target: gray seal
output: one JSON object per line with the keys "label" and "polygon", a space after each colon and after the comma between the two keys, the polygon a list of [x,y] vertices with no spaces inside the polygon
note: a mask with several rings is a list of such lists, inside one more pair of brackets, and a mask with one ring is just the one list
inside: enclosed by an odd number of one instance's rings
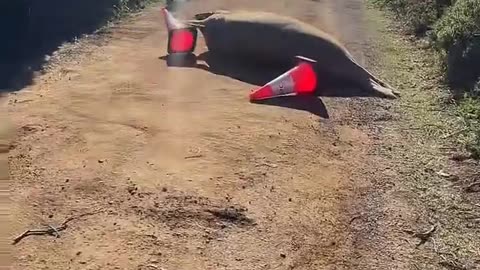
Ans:
{"label": "gray seal", "polygon": [[351,82],[366,91],[373,91],[386,98],[397,98],[400,94],[387,84],[360,65],[343,45],[331,35],[313,26],[293,18],[272,13],[254,11],[239,10],[235,11],[217,11],[195,14],[195,19],[184,21],[187,25],[197,27],[204,37],[209,51],[215,53],[247,57],[256,61],[272,63],[290,63],[299,56],[305,57],[314,60],[316,69],[329,73],[337,78]]}

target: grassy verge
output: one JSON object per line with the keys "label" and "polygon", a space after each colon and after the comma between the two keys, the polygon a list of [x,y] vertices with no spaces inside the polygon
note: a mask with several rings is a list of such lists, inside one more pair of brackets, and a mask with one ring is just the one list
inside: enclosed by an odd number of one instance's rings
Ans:
{"label": "grassy verge", "polygon": [[145,8],[149,6],[150,5],[161,2],[165,2],[162,0],[119,0],[118,4],[114,6],[115,11],[114,14],[115,15],[113,19],[120,19],[134,12],[136,12]]}
{"label": "grassy verge", "polygon": [[426,57],[422,57],[422,63],[435,66],[439,81],[435,83],[444,92],[451,96],[449,102],[457,104],[457,108],[442,108],[450,111],[454,110],[456,115],[462,118],[462,131],[455,136],[464,147],[471,152],[473,158],[480,159],[480,54],[480,1],[474,0],[461,0],[457,1],[443,0],[427,0],[423,1],[411,0],[370,0],[371,4],[389,11],[402,25],[398,24],[396,27],[416,38],[432,49],[425,51]]}
{"label": "grassy verge", "polygon": [[[377,47],[381,60],[379,73],[402,92],[402,96],[395,104],[395,110],[399,118],[385,130],[386,136],[397,139],[385,142],[388,149],[392,149],[390,157],[397,173],[396,184],[391,192],[407,202],[410,217],[403,220],[407,227],[419,232],[428,231],[435,224],[437,229],[427,239],[421,246],[409,245],[401,252],[407,257],[412,269],[479,269],[480,265],[480,202],[477,189],[471,189],[480,179],[480,170],[477,162],[470,160],[461,162],[455,161],[463,157],[458,154],[458,149],[467,150],[466,145],[475,145],[478,119],[478,101],[473,98],[465,98],[456,106],[449,87],[445,84],[442,63],[435,50],[425,45],[422,40],[404,35],[402,27],[391,19],[385,17],[383,13],[371,7],[368,15],[370,26],[378,31]],[[405,235],[406,240],[414,242],[419,239],[410,239]]]}

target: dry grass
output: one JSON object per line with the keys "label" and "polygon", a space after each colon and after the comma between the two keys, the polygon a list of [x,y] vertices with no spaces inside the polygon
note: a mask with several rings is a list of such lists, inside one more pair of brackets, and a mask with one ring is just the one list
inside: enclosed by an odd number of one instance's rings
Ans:
{"label": "dry grass", "polygon": [[399,27],[389,20],[384,18],[378,11],[371,10],[369,16],[372,26],[377,28],[383,37],[378,45],[383,62],[382,75],[402,92],[402,97],[397,104],[396,111],[401,118],[389,132],[401,135],[401,141],[391,142],[396,153],[391,157],[397,165],[396,169],[402,177],[394,189],[404,194],[409,203],[415,210],[416,224],[408,224],[415,228],[425,228],[438,223],[438,228],[429,241],[414,251],[414,266],[418,269],[477,269],[480,265],[480,213],[478,193],[465,193],[465,187],[480,179],[480,170],[477,162],[471,160],[456,162],[451,160],[452,155],[462,148],[464,128],[463,118],[458,116],[458,109],[450,103],[450,94],[447,87],[442,84],[442,74],[433,51],[420,48],[421,41],[403,36],[398,31]]}

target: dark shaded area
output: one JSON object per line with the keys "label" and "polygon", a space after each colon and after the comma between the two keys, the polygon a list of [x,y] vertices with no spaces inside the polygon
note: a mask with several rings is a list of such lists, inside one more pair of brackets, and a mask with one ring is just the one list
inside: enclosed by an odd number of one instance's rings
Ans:
{"label": "dark shaded area", "polygon": [[397,16],[401,22],[406,24],[406,29],[409,30],[419,38],[426,38],[432,43],[433,47],[441,53],[445,72],[445,81],[452,89],[455,99],[462,99],[466,93],[476,96],[475,89],[476,84],[480,81],[480,24],[478,23],[480,19],[480,1],[476,0],[464,0],[460,1],[448,0],[413,1],[409,0],[375,0],[376,3],[393,11]]}
{"label": "dark shaded area", "polygon": [[[210,52],[204,52],[197,57],[197,60],[206,62],[203,64],[196,64],[198,68],[211,72],[218,75],[226,76],[251,84],[260,86],[264,85],[296,65],[297,63],[294,58],[291,63],[258,63],[255,59],[239,58],[223,55],[214,54]],[[318,83],[318,87],[315,92],[317,96],[342,97],[361,97],[378,96],[373,92],[368,92],[355,85],[355,84],[336,77],[324,70],[316,69]]]}
{"label": "dark shaded area", "polygon": [[[224,55],[214,54],[207,51],[197,56],[197,65],[191,65],[189,61],[185,63],[184,68],[198,68],[218,75],[225,76],[244,82],[259,86],[263,86],[290,69],[297,63],[294,62],[287,64],[276,63],[272,64],[260,63],[254,60],[246,58],[240,58]],[[279,106],[299,110],[307,111],[320,117],[329,118],[328,111],[319,96],[330,97],[368,97],[379,96],[373,92],[367,92],[350,82],[335,77],[328,73],[317,68],[318,80],[318,86],[313,96],[296,96],[282,97],[260,101],[255,103],[273,106]],[[159,57],[159,59],[167,61],[169,57],[168,55]],[[183,65],[171,65],[178,67]]]}
{"label": "dark shaded area", "polygon": [[[45,61],[45,56],[51,54],[63,43],[93,32],[103,25],[116,14],[116,6],[121,0],[15,0],[11,1],[0,0],[0,47],[0,91],[13,90],[18,90],[32,83],[33,72],[40,70]],[[141,5],[142,1],[138,0],[130,0],[128,4],[136,7]]]}
{"label": "dark shaded area", "polygon": [[267,64],[269,63],[259,63],[253,59],[234,57],[226,55],[216,54],[207,51],[201,54],[196,59],[206,63],[204,64],[197,64],[198,68],[205,70],[218,75],[225,76],[247,83],[260,86],[265,84],[282,74],[291,68],[294,63],[285,64],[281,63]]}
{"label": "dark shaded area", "polygon": [[325,105],[321,99],[317,96],[312,96],[303,95],[299,96],[289,96],[281,97],[259,101],[253,103],[272,106],[276,106],[298,110],[306,111],[311,113],[317,116],[327,119],[329,118],[329,114],[327,109]]}
{"label": "dark shaded area", "polygon": [[446,59],[447,69],[446,79],[453,90],[454,97],[458,99],[463,98],[465,88],[466,89],[474,89],[476,83],[480,82],[480,35],[477,37],[473,37],[464,42],[458,42],[452,45],[448,50]]}
{"label": "dark shaded area", "polygon": [[[224,55],[214,54],[207,51],[197,56],[197,64],[193,66],[189,64],[184,67],[195,67],[213,73],[217,75],[226,76],[240,81],[259,86],[264,85],[290,69],[296,64],[295,60],[290,63],[260,63],[252,59],[240,58]],[[315,92],[317,96],[342,97],[363,97],[376,96],[375,93],[366,91],[357,86],[353,83],[338,78],[323,70],[315,69],[318,76],[318,87]],[[165,55],[158,58],[166,61],[169,58]]]}

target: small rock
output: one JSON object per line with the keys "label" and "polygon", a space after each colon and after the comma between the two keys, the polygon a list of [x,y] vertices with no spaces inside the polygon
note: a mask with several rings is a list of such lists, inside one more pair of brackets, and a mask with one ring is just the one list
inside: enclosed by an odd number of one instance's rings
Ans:
{"label": "small rock", "polygon": [[49,218],[53,218],[53,216],[55,215],[51,214],[47,217]]}
{"label": "small rock", "polygon": [[459,161],[459,162],[467,160],[472,158],[470,154],[469,154],[456,153],[452,155],[450,159],[455,161]]}
{"label": "small rock", "polygon": [[280,255],[281,258],[286,258],[286,254],[282,253]]}
{"label": "small rock", "polygon": [[162,192],[167,192],[167,188],[165,187],[163,187],[162,190]]}
{"label": "small rock", "polygon": [[289,198],[288,201],[291,202],[292,202],[292,198]]}
{"label": "small rock", "polygon": [[127,187],[127,190],[130,195],[135,195],[138,189],[138,188],[134,186],[131,186]]}
{"label": "small rock", "polygon": [[86,264],[88,262],[81,260],[83,261],[79,261],[80,264]]}
{"label": "small rock", "polygon": [[77,253],[76,251],[76,256],[78,256],[82,254],[81,250],[80,252],[79,250]]}
{"label": "small rock", "polygon": [[442,177],[447,178],[451,177],[451,175],[442,171],[438,171],[440,172],[437,172],[437,176],[438,175]]}
{"label": "small rock", "polygon": [[100,159],[99,158],[98,163],[104,163],[106,161],[104,159]]}
{"label": "small rock", "polygon": [[151,260],[150,258],[150,263],[157,264],[160,262],[156,259],[154,258],[152,258]]}
{"label": "small rock", "polygon": [[452,182],[456,182],[456,181],[460,180],[459,176],[450,174],[448,173],[442,172],[444,171],[441,171],[437,172],[437,176],[438,174],[439,176],[445,178],[450,181]]}

